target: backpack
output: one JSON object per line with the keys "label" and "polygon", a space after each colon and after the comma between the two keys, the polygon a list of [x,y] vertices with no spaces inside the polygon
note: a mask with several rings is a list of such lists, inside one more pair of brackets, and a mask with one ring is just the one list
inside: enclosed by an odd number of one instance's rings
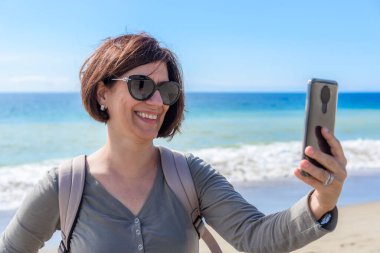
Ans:
{"label": "backpack", "polygon": [[[204,218],[200,212],[198,199],[193,181],[187,161],[184,155],[178,152],[159,146],[161,158],[162,168],[166,182],[181,202],[186,209],[200,238],[204,240],[212,253],[222,253],[221,249],[216,241],[204,224]],[[85,156],[81,155],[65,162],[60,166],[58,174],[58,191],[61,231],[61,236],[62,240],[58,249],[60,253],[66,253],[70,252],[70,240],[74,228],[77,215],[79,210],[83,192],[85,180]]]}

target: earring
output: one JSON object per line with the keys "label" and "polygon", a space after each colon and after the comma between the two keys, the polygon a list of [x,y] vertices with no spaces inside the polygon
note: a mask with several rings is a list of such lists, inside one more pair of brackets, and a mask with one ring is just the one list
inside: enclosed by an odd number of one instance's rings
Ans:
{"label": "earring", "polygon": [[102,105],[101,104],[100,109],[102,111],[104,111],[108,108],[106,106]]}

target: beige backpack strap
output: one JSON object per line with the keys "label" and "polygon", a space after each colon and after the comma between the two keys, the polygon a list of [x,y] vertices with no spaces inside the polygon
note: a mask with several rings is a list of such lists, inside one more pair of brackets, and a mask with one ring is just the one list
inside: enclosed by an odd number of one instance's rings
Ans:
{"label": "beige backpack strap", "polygon": [[199,237],[203,239],[211,251],[213,253],[223,253],[215,239],[205,226],[202,215],[201,216],[198,198],[194,184],[186,158],[183,154],[173,151],[161,146],[159,146],[161,157],[162,168],[165,178],[165,180],[184,206],[188,212]]}
{"label": "beige backpack strap", "polygon": [[82,197],[84,187],[85,177],[85,156],[81,155],[63,163],[60,165],[58,173],[58,194],[60,217],[61,231],[61,235],[62,239],[59,248],[59,252],[69,252],[70,246],[70,239],[73,227],[79,208]]}

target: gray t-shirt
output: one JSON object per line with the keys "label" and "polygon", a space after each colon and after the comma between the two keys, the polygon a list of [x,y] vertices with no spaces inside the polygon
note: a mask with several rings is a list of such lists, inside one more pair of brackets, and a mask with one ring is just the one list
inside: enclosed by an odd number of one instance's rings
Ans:
{"label": "gray t-shirt", "polygon": [[[184,252],[199,252],[198,236],[185,209],[167,184],[161,168],[159,168],[153,187],[141,211],[135,216],[120,202],[110,194],[104,188],[91,174],[87,172],[82,202],[77,221],[71,239],[71,253],[84,252],[100,253],[109,252],[144,252],[148,253],[155,252],[175,253]],[[239,250],[249,252],[287,252],[300,247],[322,236],[335,228],[337,220],[337,209],[333,213],[333,219],[327,227],[323,228],[314,219],[309,209],[306,196],[286,211],[266,216],[244,200],[233,188],[224,177],[219,174],[209,165],[202,160],[192,155],[187,155],[187,159],[197,192],[201,211],[207,222],[211,226],[225,239]],[[22,204],[0,239],[0,253],[38,252],[39,248],[51,237],[55,230],[60,230],[58,199],[58,176],[57,169],[52,169],[35,187]]]}

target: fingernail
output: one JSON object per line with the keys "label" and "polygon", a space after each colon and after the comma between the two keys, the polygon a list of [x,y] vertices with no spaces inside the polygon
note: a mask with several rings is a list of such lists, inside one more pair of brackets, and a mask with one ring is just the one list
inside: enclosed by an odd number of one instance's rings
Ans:
{"label": "fingernail", "polygon": [[329,133],[329,129],[325,127],[324,128],[327,133]]}
{"label": "fingernail", "polygon": [[309,145],[307,153],[308,152],[311,156],[314,152],[314,148],[311,146],[310,147]]}
{"label": "fingernail", "polygon": [[309,162],[304,162],[302,165],[303,168],[308,168],[310,166]]}

